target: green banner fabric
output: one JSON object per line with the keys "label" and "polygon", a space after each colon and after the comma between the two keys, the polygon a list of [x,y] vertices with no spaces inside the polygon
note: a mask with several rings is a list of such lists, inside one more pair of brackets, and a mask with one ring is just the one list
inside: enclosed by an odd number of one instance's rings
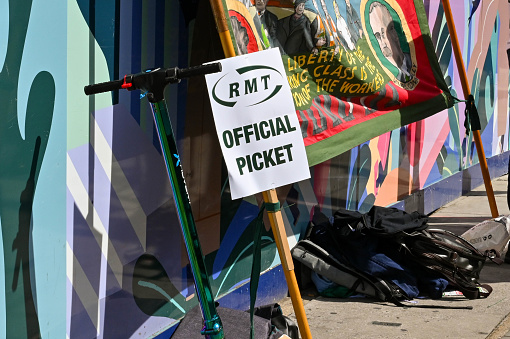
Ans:
{"label": "green banner fabric", "polygon": [[422,0],[243,0],[223,0],[230,27],[231,37],[238,55],[249,53],[269,48],[279,48],[286,71],[302,133],[310,166],[323,162],[379,135],[425,118],[453,105],[453,100],[441,73],[431,39]]}

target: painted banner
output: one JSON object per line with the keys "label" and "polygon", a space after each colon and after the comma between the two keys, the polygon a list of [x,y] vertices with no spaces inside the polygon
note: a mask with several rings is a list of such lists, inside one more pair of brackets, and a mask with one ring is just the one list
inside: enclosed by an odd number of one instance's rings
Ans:
{"label": "painted banner", "polygon": [[308,164],[303,141],[299,132],[299,123],[295,113],[290,88],[286,80],[285,71],[276,49],[270,49],[252,54],[221,60],[222,71],[206,75],[206,80],[216,128],[222,151],[228,171],[232,199],[244,197],[310,178]]}
{"label": "painted banner", "polygon": [[323,162],[383,133],[425,118],[453,105],[452,98],[441,73],[431,39],[422,0],[223,0],[228,13],[231,37],[237,54],[245,54],[264,49],[274,48],[279,50],[284,64],[305,145],[310,166]]}

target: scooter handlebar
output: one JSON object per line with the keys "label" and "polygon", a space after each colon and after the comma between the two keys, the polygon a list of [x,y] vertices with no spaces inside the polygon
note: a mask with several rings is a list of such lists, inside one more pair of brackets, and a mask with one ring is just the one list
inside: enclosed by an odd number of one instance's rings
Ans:
{"label": "scooter handlebar", "polygon": [[217,62],[216,63],[206,64],[188,68],[180,69],[179,68],[157,69],[153,71],[145,72],[133,75],[128,75],[123,79],[84,86],[84,91],[86,95],[90,95],[100,93],[107,92],[124,88],[132,90],[141,88],[140,81],[135,81],[138,79],[146,79],[152,73],[162,74],[159,72],[164,72],[166,75],[166,80],[163,86],[172,81],[177,82],[181,79],[218,72],[222,70],[221,63]]}

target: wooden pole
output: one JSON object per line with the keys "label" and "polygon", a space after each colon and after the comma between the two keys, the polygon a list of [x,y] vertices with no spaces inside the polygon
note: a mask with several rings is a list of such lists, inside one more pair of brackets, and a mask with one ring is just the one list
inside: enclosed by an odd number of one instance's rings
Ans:
{"label": "wooden pole", "polygon": [[[298,287],[293,264],[281,211],[267,211],[268,215],[283,269],[297,322],[302,339],[311,339],[312,337],[304,309],[301,295]],[[226,58],[236,56],[235,50],[233,46],[224,11],[222,0],[210,0],[210,2],[224,53]],[[279,203],[275,189],[263,192],[263,198],[265,203],[274,204]]]}
{"label": "wooden pole", "polygon": [[228,27],[227,19],[225,16],[224,8],[223,7],[222,0],[210,0],[210,2],[212,9],[217,28],[220,38],[225,57],[232,57],[236,56],[235,50],[233,45]]}
{"label": "wooden pole", "polygon": [[[466,100],[471,93],[463,60],[461,55],[459,43],[453,19],[449,0],[442,0],[443,7],[451,39],[452,45],[462,86],[464,96]],[[484,151],[479,130],[473,131],[473,136],[478,155],[481,170],[491,211],[492,217],[494,218],[499,216],[491,181],[485,154]]]}
{"label": "wooden pole", "polygon": [[[268,215],[280,258],[287,283],[296,318],[302,339],[312,338],[301,297],[294,270],[293,260],[290,251],[282,215],[280,210],[275,211],[268,211]],[[275,204],[279,202],[277,197],[276,190],[274,189],[263,192],[263,198],[265,203]]]}

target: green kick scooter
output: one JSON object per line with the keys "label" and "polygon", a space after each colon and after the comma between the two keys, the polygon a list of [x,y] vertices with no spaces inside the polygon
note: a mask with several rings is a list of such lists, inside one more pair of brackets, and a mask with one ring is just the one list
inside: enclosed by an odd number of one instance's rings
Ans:
{"label": "green kick scooter", "polygon": [[85,94],[89,95],[121,89],[134,90],[139,89],[146,94],[152,110],[154,120],[173,193],[175,203],[187,251],[204,322],[204,326],[201,332],[207,339],[224,339],[223,326],[215,306],[215,302],[213,297],[193,216],[190,202],[182,172],[175,138],[172,128],[164,98],[165,85],[178,83],[181,79],[194,76],[198,76],[221,71],[221,63],[214,63],[185,69],[173,68],[163,69],[159,68],[136,74],[125,75],[124,79],[90,85],[84,88]]}

